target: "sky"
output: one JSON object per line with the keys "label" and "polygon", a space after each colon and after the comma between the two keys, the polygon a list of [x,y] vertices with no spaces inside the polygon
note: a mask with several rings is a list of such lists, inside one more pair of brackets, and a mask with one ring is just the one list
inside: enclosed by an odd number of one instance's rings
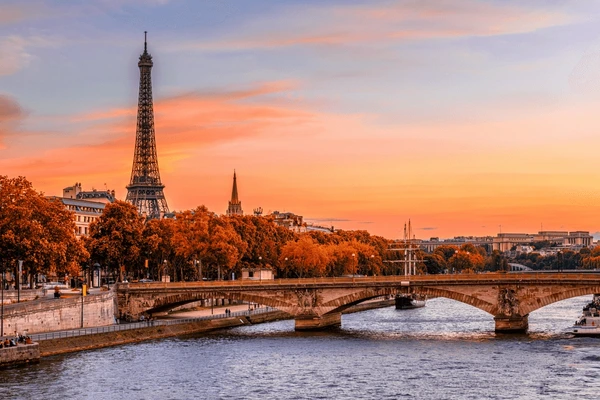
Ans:
{"label": "sky", "polygon": [[109,0],[40,1],[0,0],[0,175],[27,177],[38,191],[60,196],[64,188],[80,182],[84,190],[114,188],[117,198],[124,200],[131,173],[135,140],[139,71],[137,63],[148,30],[148,50],[154,61],[152,73],[157,151],[161,178],[170,211],[181,211],[203,205],[222,215],[230,199],[234,169],[243,210],[249,215],[255,208],[303,215],[306,222],[338,228],[363,230],[389,238],[402,238],[404,223],[410,219],[417,238],[489,235],[505,232],[535,233],[540,230],[600,231],[600,2],[585,0],[482,1],[478,0],[345,1]]}

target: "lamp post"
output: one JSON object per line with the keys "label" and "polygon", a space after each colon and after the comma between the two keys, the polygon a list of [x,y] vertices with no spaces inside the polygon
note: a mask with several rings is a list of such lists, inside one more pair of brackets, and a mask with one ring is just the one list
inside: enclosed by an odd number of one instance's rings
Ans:
{"label": "lamp post", "polygon": [[164,264],[163,271],[163,275],[161,277],[161,281],[166,282],[166,278],[164,274],[166,273],[167,269],[167,260],[165,260],[167,259],[163,260],[163,266]]}
{"label": "lamp post", "polygon": [[17,301],[19,304],[20,300],[20,292],[21,282],[22,270],[23,260],[18,260],[18,269],[17,284],[18,294]]}
{"label": "lamp post", "polygon": [[[375,255],[371,255],[370,257],[371,259],[371,263],[373,269],[373,264],[375,257]],[[377,276],[375,275],[377,274],[373,273],[374,276]]]}
{"label": "lamp post", "polygon": [[259,256],[259,281],[262,281],[262,258],[263,257]]}
{"label": "lamp post", "polygon": [[101,274],[100,264],[96,262],[96,263],[93,264],[94,269],[98,272],[98,287],[102,287]]}
{"label": "lamp post", "polygon": [[5,277],[5,271],[3,266],[1,271],[2,273],[1,286],[1,303],[0,308],[1,306],[0,321],[0,338],[4,336],[3,334],[4,322],[4,291],[5,281],[4,283]]}
{"label": "lamp post", "polygon": [[356,254],[354,253],[352,253],[352,260],[353,258],[352,267],[353,265],[352,269],[353,275],[352,273],[353,278],[354,278],[356,271],[356,265],[355,267],[354,262],[356,259]]}
{"label": "lamp post", "polygon": [[81,328],[84,328],[84,301],[85,293],[86,289],[85,284],[82,284],[81,297]]}

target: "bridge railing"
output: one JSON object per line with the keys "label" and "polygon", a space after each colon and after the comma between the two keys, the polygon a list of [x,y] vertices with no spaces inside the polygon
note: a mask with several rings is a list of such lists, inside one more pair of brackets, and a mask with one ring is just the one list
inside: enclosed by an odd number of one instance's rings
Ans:
{"label": "bridge railing", "polygon": [[569,280],[600,279],[600,274],[579,273],[491,273],[458,274],[434,274],[405,276],[401,275],[384,276],[328,277],[303,278],[295,279],[253,280],[196,281],[166,283],[162,282],[140,283],[119,283],[119,288],[152,289],[181,289],[202,287],[209,288],[220,288],[224,287],[235,288],[262,286],[293,286],[323,284],[347,284],[377,282],[388,283],[404,283],[425,281],[430,282],[485,281],[535,281]]}
{"label": "bridge railing", "polygon": [[28,335],[35,342],[46,340],[59,339],[102,333],[116,332],[158,326],[165,326],[182,324],[208,320],[230,318],[243,316],[248,317],[254,315],[275,311],[276,309],[269,307],[263,307],[248,311],[244,311],[232,312],[228,314],[223,313],[199,317],[189,318],[165,319],[159,319],[130,323],[125,323],[113,325],[79,329],[64,331],[60,331]]}

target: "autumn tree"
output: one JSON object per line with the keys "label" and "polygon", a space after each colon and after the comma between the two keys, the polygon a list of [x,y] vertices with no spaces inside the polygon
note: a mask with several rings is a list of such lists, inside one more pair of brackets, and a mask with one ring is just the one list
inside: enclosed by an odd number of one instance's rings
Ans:
{"label": "autumn tree", "polygon": [[[482,271],[485,265],[485,259],[483,254],[477,247],[470,244],[464,244],[460,249],[456,250],[453,256],[448,261],[448,266],[455,272],[471,273],[472,272]],[[486,251],[482,249],[484,253]]]}
{"label": "autumn tree", "polygon": [[144,272],[150,276],[160,280],[162,275],[169,275],[172,270],[176,252],[175,223],[173,219],[167,218],[161,219],[153,219],[146,222],[143,229],[141,245],[141,250],[139,254],[140,259],[137,264],[146,266],[147,259],[148,271]]}
{"label": "autumn tree", "polygon": [[212,268],[213,275],[218,276],[220,271],[222,277],[229,277],[231,272],[235,272],[240,276],[240,270],[235,268],[242,256],[246,252],[247,245],[240,237],[232,226],[228,222],[226,217],[222,218],[214,218],[209,221],[209,240],[206,252],[203,258],[207,261],[208,266]]}
{"label": "autumn tree", "polygon": [[86,244],[93,260],[107,266],[111,272],[117,270],[120,280],[139,269],[140,254],[142,243],[142,234],[144,226],[144,220],[138,213],[136,207],[129,203],[117,200],[113,203],[107,204],[102,215],[95,221],[90,224],[90,234]]}
{"label": "autumn tree", "polygon": [[284,265],[284,270],[287,277],[296,277],[300,278],[307,277],[321,277],[326,275],[327,271],[327,266],[329,258],[326,246],[320,244],[316,242],[308,235],[303,235],[296,241],[288,241],[282,248],[279,262]]}
{"label": "autumn tree", "polygon": [[2,257],[0,261],[3,270],[12,270],[17,276],[17,260],[23,260],[24,273],[27,270],[33,285],[33,276],[39,273],[51,275],[76,274],[80,271],[80,263],[88,257],[87,252],[75,236],[75,225],[72,212],[68,211],[59,200],[45,197],[34,190],[31,183],[23,177],[11,178],[0,176],[0,253]]}
{"label": "autumn tree", "polygon": [[175,214],[173,240],[175,256],[172,261],[179,269],[181,279],[188,280],[195,278],[202,279],[201,274],[205,275],[206,269],[202,270],[202,264],[208,261],[208,248],[210,244],[209,226],[212,220],[216,217],[204,206],[200,206],[193,210],[186,211]]}

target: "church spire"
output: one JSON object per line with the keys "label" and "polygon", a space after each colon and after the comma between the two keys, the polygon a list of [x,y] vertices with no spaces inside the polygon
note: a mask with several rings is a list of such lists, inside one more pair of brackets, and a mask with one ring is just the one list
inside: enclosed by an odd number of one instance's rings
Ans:
{"label": "church spire", "polygon": [[238,192],[237,190],[236,173],[234,169],[233,184],[232,194],[231,201],[233,203],[239,203]]}
{"label": "church spire", "polygon": [[241,203],[238,196],[237,183],[236,173],[234,169],[233,184],[231,201],[229,201],[229,206],[226,213],[227,216],[234,215],[243,215],[243,211],[241,207]]}

